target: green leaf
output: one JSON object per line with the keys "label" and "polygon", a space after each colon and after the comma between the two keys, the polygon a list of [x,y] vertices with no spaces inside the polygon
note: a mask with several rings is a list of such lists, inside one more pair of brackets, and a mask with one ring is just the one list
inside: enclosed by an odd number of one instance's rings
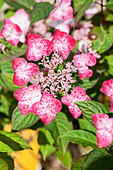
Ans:
{"label": "green leaf", "polygon": [[6,99],[5,95],[2,94],[0,100],[0,113],[3,113],[7,116],[9,116],[9,108],[7,98]]}
{"label": "green leaf", "polygon": [[12,61],[9,61],[5,62],[7,61],[2,61],[0,64],[1,69],[0,80],[0,85],[5,88],[9,90],[13,90],[11,91],[15,90],[14,91],[20,88],[21,87],[16,86],[13,82],[13,79],[14,71],[12,67]]}
{"label": "green leaf", "polygon": [[109,65],[109,69],[108,70],[109,74],[113,75],[113,65]]}
{"label": "green leaf", "polygon": [[109,148],[108,152],[113,155],[113,142]]}
{"label": "green leaf", "polygon": [[73,131],[68,131],[68,132],[61,136],[59,137],[65,139],[65,140],[69,140],[71,142],[76,142],[74,143],[83,144],[81,145],[86,146],[97,147],[97,141],[96,136],[89,132],[81,130],[71,130]]}
{"label": "green leaf", "polygon": [[8,11],[5,15],[5,17],[3,18],[8,19],[16,13],[13,11]]}
{"label": "green leaf", "polygon": [[14,170],[14,162],[11,156],[6,154],[7,153],[0,153],[0,170]]}
{"label": "green leaf", "polygon": [[4,3],[4,1],[2,0],[0,0],[0,9],[1,9]]}
{"label": "green leaf", "polygon": [[54,8],[53,5],[49,4],[51,3],[45,2],[41,2],[35,5],[31,15],[31,24],[33,24],[35,22],[48,17],[50,13]]}
{"label": "green leaf", "polygon": [[113,34],[113,25],[110,25],[108,29],[109,33]]}
{"label": "green leaf", "polygon": [[99,78],[92,80],[87,79],[85,80],[84,78],[83,83],[84,84],[82,84],[77,85],[85,89],[86,90],[92,88],[94,86],[96,86],[94,85],[98,82]]}
{"label": "green leaf", "polygon": [[77,22],[78,22],[85,12],[91,4],[93,0],[86,0],[81,7],[77,14],[75,18],[75,22],[74,24],[76,27]]}
{"label": "green leaf", "polygon": [[92,151],[91,151],[85,161],[82,167],[82,170],[90,169],[91,170],[96,170],[94,169],[103,170],[112,170],[113,166],[113,156],[110,154],[105,151],[107,150],[101,149],[96,149]]}
{"label": "green leaf", "polygon": [[105,6],[109,9],[113,11],[113,0],[109,0],[106,4]]}
{"label": "green leaf", "polygon": [[113,65],[113,55],[109,55],[104,58],[106,59],[108,64],[111,65]]}
{"label": "green leaf", "polygon": [[92,132],[96,134],[96,128],[93,127],[92,124],[90,124],[87,120],[83,119],[78,119],[79,125],[82,130],[86,130],[90,132]]}
{"label": "green leaf", "polygon": [[101,45],[101,42],[98,40],[97,39],[94,43],[93,49],[98,51]]}
{"label": "green leaf", "polygon": [[84,116],[88,121],[94,125],[94,123],[92,119],[92,115],[96,113],[107,113],[105,114],[110,113],[110,108],[107,106],[101,103],[94,101],[90,100],[92,101],[86,101],[78,102],[74,103],[80,108],[80,111],[81,109]]}
{"label": "green leaf", "polygon": [[108,71],[112,76],[113,74],[113,55],[108,55],[110,56],[106,56],[105,59],[106,59],[109,66]]}
{"label": "green leaf", "polygon": [[3,27],[4,21],[0,21],[0,31],[1,31]]}
{"label": "green leaf", "polygon": [[51,145],[45,144],[47,145],[40,145],[40,150],[43,156],[44,161],[45,161],[47,156],[51,155],[56,149],[56,147]]}
{"label": "green leaf", "polygon": [[1,158],[0,159],[0,170],[8,170],[8,166],[6,162]]}
{"label": "green leaf", "polygon": [[12,150],[17,151],[25,149],[31,149],[31,148],[23,138],[17,134],[16,134],[12,132],[0,131],[0,141],[1,141],[10,147]]}
{"label": "green leaf", "polygon": [[76,160],[73,164],[71,170],[81,170],[81,168],[87,156],[88,155],[85,155],[81,157]]}
{"label": "green leaf", "polygon": [[76,13],[79,9],[80,11],[80,9],[86,0],[73,0],[74,9],[74,13]]}
{"label": "green leaf", "polygon": [[14,150],[13,150],[6,144],[1,141],[0,142],[0,152],[14,152]]}
{"label": "green leaf", "polygon": [[34,0],[20,0],[16,1],[10,0],[4,0],[5,2],[16,9],[16,10],[22,8],[25,10],[26,10],[26,12],[30,13],[31,11],[30,7],[34,5],[35,4]]}
{"label": "green leaf", "polygon": [[12,61],[7,62],[3,61],[0,63],[0,65],[2,73],[12,74],[16,73],[15,72],[12,67]]}
{"label": "green leaf", "polygon": [[113,19],[113,14],[110,13],[106,18],[106,21],[111,21],[112,23]]}
{"label": "green leaf", "polygon": [[14,91],[20,88],[21,87],[16,86],[13,82],[13,74],[9,74],[1,73],[0,78],[0,85],[8,90]]}
{"label": "green leaf", "polygon": [[104,40],[98,50],[99,54],[103,53],[109,49],[113,44],[113,38],[112,34],[106,34]]}
{"label": "green leaf", "polygon": [[46,127],[44,127],[40,129],[38,133],[38,141],[39,145],[43,145],[48,144],[53,145],[54,143],[54,141],[52,137],[50,132],[49,131],[44,128]]}
{"label": "green leaf", "polygon": [[64,156],[65,152],[65,151],[68,144],[68,141],[60,138],[58,137],[60,136],[72,129],[72,125],[68,120],[65,114],[61,112],[59,112],[56,116],[55,118],[50,124],[46,125],[47,129],[51,132],[53,138],[59,147],[60,147]]}
{"label": "green leaf", "polygon": [[[89,35],[96,35],[97,38],[101,41],[105,40],[104,39],[104,34],[101,28],[97,26],[94,26],[90,32]],[[97,40],[97,42],[98,42],[98,41]]]}
{"label": "green leaf", "polygon": [[62,154],[60,150],[59,150],[57,151],[56,151],[55,155],[56,153],[56,155],[60,160],[67,168],[69,170],[70,170],[71,165],[72,161],[72,158],[70,153],[67,149],[64,156],[62,156]]}
{"label": "green leaf", "polygon": [[53,153],[56,149],[56,148],[54,145],[53,147],[54,141],[51,135],[51,134],[47,129],[46,131],[45,127],[44,127],[40,129],[38,133],[38,142],[40,146],[40,150],[43,156],[44,162],[46,159],[46,157]]}
{"label": "green leaf", "polygon": [[31,126],[39,120],[39,117],[36,115],[32,113],[30,113],[24,116],[25,115],[22,115],[19,109],[19,107],[16,107],[16,108],[13,113],[12,118],[12,129],[13,131],[17,131]]}
{"label": "green leaf", "polygon": [[[1,56],[0,60],[2,61],[6,61],[11,60],[20,56],[24,55],[26,53],[27,49],[27,46],[28,45],[24,44],[20,47],[17,46],[15,47],[11,45],[11,46],[7,51],[6,49],[6,53],[1,54]],[[2,43],[2,40],[1,43],[4,44],[5,42]]]}

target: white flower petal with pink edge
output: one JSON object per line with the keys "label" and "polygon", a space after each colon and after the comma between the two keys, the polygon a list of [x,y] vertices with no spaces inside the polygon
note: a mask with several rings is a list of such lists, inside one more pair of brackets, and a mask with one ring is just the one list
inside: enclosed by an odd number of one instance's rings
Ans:
{"label": "white flower petal with pink edge", "polygon": [[49,54],[53,51],[58,52],[60,53],[63,59],[67,59],[67,57],[68,57],[71,50],[74,49],[75,45],[76,45],[76,41],[73,37],[69,35],[65,32],[61,32],[61,31],[57,29],[54,33],[53,36],[53,38],[50,43],[48,48],[48,52]]}
{"label": "white flower petal with pink edge", "polygon": [[55,118],[56,114],[52,113],[50,110],[43,106],[44,105],[39,104],[39,102],[35,103],[32,107],[32,112],[38,116],[39,116],[42,121],[44,124],[48,124]]}
{"label": "white flower petal with pink edge", "polygon": [[75,119],[77,119],[82,113],[82,112],[77,105],[73,104],[72,106],[69,106],[69,110],[72,115],[74,118]]}
{"label": "white flower petal with pink edge", "polygon": [[110,111],[113,112],[113,95],[110,96],[111,106]]}
{"label": "white flower petal with pink edge", "polygon": [[61,98],[62,103],[68,106],[70,106],[72,103],[73,99],[72,95],[67,95]]}
{"label": "white flower petal with pink edge", "polygon": [[30,80],[30,76],[27,75],[23,72],[17,72],[15,73],[14,74],[13,79],[13,83],[18,86],[21,86],[27,84]]}
{"label": "white flower petal with pink edge", "polygon": [[111,127],[112,128],[108,129],[108,132],[112,134],[112,138],[113,136],[113,117],[109,119],[110,121]]}
{"label": "white flower petal with pink edge", "polygon": [[19,101],[18,105],[20,110],[23,115],[25,115],[31,112],[32,112],[31,109],[32,105],[37,102],[40,101],[42,95],[41,94],[41,89],[39,84],[33,84],[35,85],[31,85],[28,87],[23,87],[19,89],[15,92],[14,97]]}
{"label": "white flower petal with pink edge", "polygon": [[18,46],[17,45],[19,42],[20,37],[22,33],[22,31],[18,25],[13,23],[14,22],[10,21],[10,19],[5,19],[4,22],[4,24],[2,29],[0,35],[1,36],[4,38],[14,46]]}
{"label": "white flower petal with pink edge", "polygon": [[32,112],[40,117],[40,118],[45,124],[49,124],[54,118],[59,111],[60,113],[61,108],[62,110],[62,105],[60,101],[57,99],[53,97],[52,96],[52,95],[47,92],[43,92],[40,102],[36,103],[32,106]]}
{"label": "white flower petal with pink edge", "polygon": [[96,137],[97,135],[97,146],[100,148],[102,148],[106,146],[110,145],[110,144],[112,141],[112,135],[108,132],[105,130],[97,130]]}
{"label": "white flower petal with pink edge", "polygon": [[26,58],[29,60],[31,60],[36,61],[41,59],[42,57],[42,55],[48,55],[48,54],[47,50],[50,42],[49,40],[43,39],[42,38],[40,35],[34,34],[29,33],[27,36],[27,46],[28,46]]}
{"label": "white flower petal with pink edge", "polygon": [[80,79],[90,78],[92,76],[93,72],[93,71],[86,66],[81,67],[83,68],[78,68],[78,71]]}
{"label": "white flower petal with pink edge", "polygon": [[36,64],[32,63],[28,63],[25,71],[28,76],[32,76],[38,73],[39,72],[39,68]]}
{"label": "white flower petal with pink edge", "polygon": [[96,57],[91,53],[85,53],[87,54],[83,54],[75,55],[73,59],[74,59],[74,63],[76,67],[77,66],[79,68],[83,67],[84,66],[94,66],[96,63]]}
{"label": "white flower petal with pink edge", "polygon": [[31,101],[27,100],[26,101],[20,102],[18,102],[19,109],[21,113],[21,114],[25,116],[26,115],[29,113],[31,113],[31,105],[32,107]]}
{"label": "white flower petal with pink edge", "polygon": [[63,21],[71,20],[73,17],[73,8],[71,6],[67,8],[63,11]]}
{"label": "white flower petal with pink edge", "polygon": [[104,81],[100,90],[102,92],[108,96],[109,96],[113,95],[113,79],[109,79],[111,80]]}
{"label": "white flower petal with pink edge", "polygon": [[73,59],[74,59],[74,63],[76,67],[77,66],[78,67],[78,71],[80,79],[89,78],[92,76],[93,72],[92,70],[87,67],[88,66],[94,66],[96,63],[96,57],[91,53],[85,53],[87,54],[83,54],[75,55]]}
{"label": "white flower petal with pink edge", "polygon": [[[29,87],[24,86],[26,87],[21,87],[20,89],[16,90],[14,96],[17,100],[22,102],[23,101],[29,100],[33,98],[33,97],[36,98],[38,97],[41,98],[41,89],[39,84],[32,84],[34,85],[30,85]],[[38,99],[37,101],[39,101]]]}
{"label": "white flower petal with pink edge", "polygon": [[76,101],[83,100],[84,100],[85,97],[86,99],[86,91],[81,87],[76,86],[72,91],[71,94],[73,98],[76,98]]}
{"label": "white flower petal with pink edge", "polygon": [[65,32],[68,34],[69,34],[71,27],[70,25],[65,23],[64,21],[63,23],[53,26],[55,29],[59,29],[60,31]]}
{"label": "white flower petal with pink edge", "polygon": [[106,130],[106,124],[109,124],[109,116],[107,114],[101,113],[95,113],[97,114],[93,114],[92,116],[95,126],[97,130]]}
{"label": "white flower petal with pink edge", "polygon": [[27,63],[27,61],[25,59],[21,58],[17,58],[13,60],[12,67],[14,69],[15,73],[13,77],[13,81],[15,85],[20,86],[24,85],[24,84],[28,83],[29,79],[30,81],[30,76],[32,76],[38,73],[39,72],[39,68],[36,64],[32,63]]}
{"label": "white flower petal with pink edge", "polygon": [[23,43],[25,43],[25,34],[27,34],[30,23],[29,17],[25,10],[24,9],[20,9],[18,10],[17,10],[13,16],[9,18],[12,22],[16,24],[20,27],[22,31],[22,36],[21,34],[20,41]]}
{"label": "white flower petal with pink edge", "polygon": [[14,71],[18,71],[22,69],[23,72],[23,68],[25,68],[27,64],[27,61],[23,58],[16,58],[13,60],[12,67],[14,70]]}
{"label": "white flower petal with pink edge", "polygon": [[60,4],[56,7],[55,8],[50,14],[50,17],[54,20],[59,20],[63,19],[64,21],[69,20],[73,18],[73,8],[69,5],[71,5],[71,0],[61,0]]}
{"label": "white flower petal with pink edge", "polygon": [[80,101],[91,100],[89,96],[87,96],[85,90],[81,87],[76,86],[72,91],[70,95],[67,95],[61,98],[62,103],[63,103],[69,107],[69,110],[71,114],[72,114],[75,119],[77,119],[82,113],[82,112],[76,104],[73,103]]}
{"label": "white flower petal with pink edge", "polygon": [[62,8],[60,7],[57,8],[57,6],[50,14],[50,16],[53,20],[58,21],[56,20],[61,20],[63,16],[62,15]]}

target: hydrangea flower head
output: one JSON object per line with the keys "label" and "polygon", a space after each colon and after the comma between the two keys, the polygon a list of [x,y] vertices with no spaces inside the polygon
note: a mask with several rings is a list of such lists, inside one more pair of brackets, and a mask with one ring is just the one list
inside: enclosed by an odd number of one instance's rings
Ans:
{"label": "hydrangea flower head", "polygon": [[73,59],[74,59],[74,63],[76,67],[77,66],[78,67],[78,71],[79,73],[80,79],[83,79],[87,77],[88,78],[92,76],[93,72],[92,70],[87,67],[90,66],[94,66],[96,63],[96,57],[91,53],[84,53],[86,54],[81,54],[75,55]]}
{"label": "hydrangea flower head", "polygon": [[113,118],[109,118],[109,116],[107,114],[103,113],[95,113],[97,114],[93,114],[92,116],[95,126],[97,130],[96,137],[97,135],[97,146],[100,148],[102,148],[109,145],[112,141],[113,139]]}
{"label": "hydrangea flower head", "polygon": [[76,104],[73,103],[80,101],[91,100],[89,96],[86,95],[86,91],[81,87],[76,86],[72,91],[71,94],[65,96],[61,98],[62,103],[63,103],[68,106],[70,112],[73,116],[76,120],[82,113],[82,112]]}
{"label": "hydrangea flower head", "polygon": [[59,111],[60,113],[61,108],[62,110],[62,105],[60,101],[57,99],[53,97],[52,96],[52,95],[47,92],[44,91],[41,98],[39,102],[33,104],[32,107],[32,112],[40,117],[40,118],[44,123],[45,124],[49,124],[54,118]]}
{"label": "hydrangea flower head", "polygon": [[42,38],[41,36],[37,34],[33,34],[29,33],[27,36],[27,44],[28,48],[27,50],[27,54],[26,56],[28,60],[31,60],[36,61],[41,59],[42,57],[42,55],[48,56],[48,54],[47,50],[50,43],[50,41],[46,39],[42,39]]}
{"label": "hydrangea flower head", "polygon": [[14,97],[19,101],[18,103],[19,109],[23,116],[24,115],[25,115],[32,112],[31,109],[32,105],[37,102],[40,101],[42,95],[41,94],[41,89],[39,84],[32,84],[34,85],[30,85],[29,87],[22,87],[15,92]]}
{"label": "hydrangea flower head", "polygon": [[59,20],[63,19],[63,21],[69,20],[73,18],[73,8],[69,5],[71,5],[71,0],[61,0],[60,4],[56,7],[55,8],[50,14],[50,17],[54,20]]}
{"label": "hydrangea flower head", "polygon": [[17,10],[13,16],[9,18],[12,22],[16,24],[20,27],[22,31],[22,35],[20,37],[20,42],[25,43],[25,34],[27,34],[30,23],[29,17],[25,10],[24,9],[21,9]]}
{"label": "hydrangea flower head", "polygon": [[111,103],[111,107],[110,111],[113,112],[113,79],[109,79],[111,80],[104,81],[100,90],[102,92],[108,96],[110,97]]}
{"label": "hydrangea flower head", "polygon": [[12,66],[15,72],[13,79],[14,84],[18,86],[21,86],[27,83],[28,83],[29,79],[30,81],[30,76],[32,76],[39,72],[39,68],[36,64],[32,63],[27,63],[27,61],[23,58],[17,58],[13,60]]}
{"label": "hydrangea flower head", "polygon": [[0,36],[2,36],[4,38],[14,46],[17,46],[18,42],[19,44],[20,37],[22,33],[22,31],[18,25],[13,23],[14,22],[10,21],[10,19],[6,19],[5,18],[3,27],[0,34]]}
{"label": "hydrangea flower head", "polygon": [[61,31],[57,29],[54,33],[53,36],[53,38],[50,43],[48,49],[48,53],[51,53],[52,51],[59,52],[63,59],[67,59],[67,58],[69,55],[71,50],[74,49],[75,45],[76,45],[76,41],[73,37],[69,35],[65,32],[61,32]]}

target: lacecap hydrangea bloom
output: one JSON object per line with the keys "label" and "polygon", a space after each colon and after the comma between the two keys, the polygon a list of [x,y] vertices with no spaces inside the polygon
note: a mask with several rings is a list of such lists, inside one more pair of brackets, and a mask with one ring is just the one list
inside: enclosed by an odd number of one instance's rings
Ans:
{"label": "lacecap hydrangea bloom", "polygon": [[[65,32],[61,32],[60,30],[56,30],[51,41],[46,39],[42,39],[40,35],[35,34],[31,34],[31,33],[27,35],[27,45],[28,47],[27,52],[27,56],[26,56],[28,60],[38,61],[38,67],[36,64],[29,62],[22,58],[18,58],[14,59],[12,66],[15,72],[13,79],[16,85],[21,86],[25,84],[30,81],[31,85],[27,87],[22,87],[15,92],[14,97],[19,101],[18,104],[20,110],[23,115],[25,115],[31,112],[39,116],[42,121],[46,124],[50,123],[54,118],[58,112],[62,109],[62,103],[68,105],[70,113],[77,119],[81,114],[82,112],[75,103],[75,102],[79,101],[90,100],[90,97],[86,95],[85,90],[81,87],[76,86],[72,91],[71,94],[68,94],[72,85],[73,86],[76,81],[73,77],[77,72],[77,68],[74,64],[74,60],[66,62],[64,62],[68,57],[71,51],[76,46],[76,40]],[[81,63],[83,67],[88,61],[88,65],[92,65],[92,61],[86,58],[85,63]],[[56,98],[60,95],[63,96],[61,100]],[[49,55],[52,51],[52,54],[49,58]],[[40,67],[40,72],[39,70]]]}

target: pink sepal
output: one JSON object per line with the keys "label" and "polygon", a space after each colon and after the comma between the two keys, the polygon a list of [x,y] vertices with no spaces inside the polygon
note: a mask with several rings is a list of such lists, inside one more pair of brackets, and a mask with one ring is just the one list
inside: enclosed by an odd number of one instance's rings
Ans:
{"label": "pink sepal", "polygon": [[27,36],[27,46],[28,46],[26,58],[29,60],[31,60],[36,61],[41,59],[42,57],[42,55],[46,55],[46,56],[48,55],[48,51],[47,51],[50,41],[45,39],[41,39],[43,38],[41,36],[37,34],[33,34],[29,33]]}
{"label": "pink sepal", "polygon": [[65,32],[61,32],[61,31],[57,29],[54,33],[53,36],[53,38],[49,45],[48,50],[48,54],[49,54],[53,51],[58,52],[60,53],[63,59],[67,59],[67,58],[69,55],[71,50],[74,49],[75,45],[76,45],[76,41],[73,37],[69,35]]}
{"label": "pink sepal", "polygon": [[39,72],[39,68],[36,64],[32,63],[27,63],[27,61],[23,58],[17,58],[13,60],[12,66],[15,72],[14,76],[13,77],[13,81],[15,85],[20,86],[24,85],[24,84],[28,83],[29,79],[30,81],[30,76],[32,76],[38,73]]}
{"label": "pink sepal", "polygon": [[97,146],[100,148],[102,148],[106,146],[110,145],[110,144],[112,141],[112,135],[108,132],[104,130],[97,130],[96,137],[97,135]]}
{"label": "pink sepal", "polygon": [[10,21],[10,19],[5,19],[4,22],[4,24],[2,29],[0,35],[1,36],[4,38],[14,46],[18,46],[17,45],[19,42],[20,37],[22,33],[22,31],[18,25],[13,23],[14,22]]}
{"label": "pink sepal", "polygon": [[67,95],[61,98],[62,103],[63,103],[69,107],[69,110],[71,114],[72,114],[75,119],[77,119],[82,113],[82,112],[79,108],[75,103],[76,102],[80,101],[91,100],[89,96],[86,95],[86,91],[81,87],[76,86],[72,91],[70,95]]}
{"label": "pink sepal", "polygon": [[52,97],[52,95],[47,92],[43,92],[40,102],[38,102],[34,104],[33,104],[32,108],[32,112],[40,117],[40,118],[44,123],[45,124],[49,124],[54,118],[59,111],[60,113],[61,108],[62,110],[62,105],[60,101],[57,99]]}

